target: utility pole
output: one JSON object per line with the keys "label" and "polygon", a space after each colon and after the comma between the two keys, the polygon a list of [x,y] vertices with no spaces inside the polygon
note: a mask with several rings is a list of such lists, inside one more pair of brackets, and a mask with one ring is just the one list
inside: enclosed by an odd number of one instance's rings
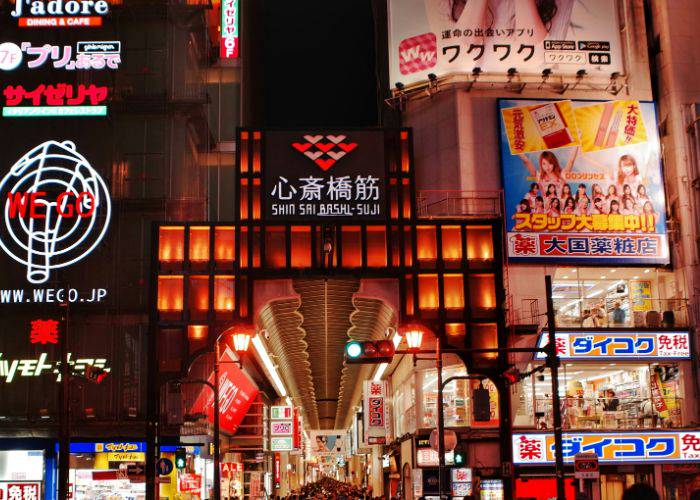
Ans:
{"label": "utility pole", "polygon": [[219,367],[220,353],[219,340],[217,337],[215,344],[214,379],[214,455],[214,479],[213,498],[216,500],[221,500],[220,457],[220,396]]}
{"label": "utility pole", "polygon": [[60,346],[61,366],[60,364],[61,383],[59,393],[60,398],[59,407],[59,419],[60,423],[59,438],[58,477],[58,498],[63,499],[69,498],[69,478],[70,456],[70,382],[68,324],[69,309],[67,302],[61,305],[61,322],[62,328]]}
{"label": "utility pole", "polygon": [[439,458],[439,487],[438,485],[439,498],[442,500],[444,475],[445,469],[444,417],[443,398],[442,368],[443,366],[441,348],[441,342],[439,337],[436,337],[436,355],[437,377],[438,394],[437,409],[438,450]]}
{"label": "utility pole", "polygon": [[565,493],[563,451],[563,440],[561,410],[561,406],[559,394],[559,386],[558,373],[559,361],[556,348],[555,323],[555,314],[552,296],[552,280],[551,275],[545,275],[547,306],[548,337],[547,354],[547,363],[550,369],[553,412],[553,420],[555,444],[555,468],[557,492],[557,500],[566,500]]}

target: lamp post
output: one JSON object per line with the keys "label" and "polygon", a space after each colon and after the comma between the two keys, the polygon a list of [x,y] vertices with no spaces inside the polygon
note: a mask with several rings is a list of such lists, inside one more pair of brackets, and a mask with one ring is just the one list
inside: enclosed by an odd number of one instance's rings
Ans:
{"label": "lamp post", "polygon": [[[203,380],[179,380],[180,384],[196,383],[208,386],[214,393],[213,411],[214,457],[214,479],[213,496],[214,500],[221,500],[220,441],[220,399],[219,395],[220,381],[220,340],[226,336],[230,336],[232,340],[233,350],[240,356],[244,354],[248,351],[252,336],[250,327],[235,326],[228,329],[221,333],[216,339],[214,345],[214,352],[215,356],[214,365],[214,378],[213,383]],[[242,363],[240,358],[237,360],[222,362],[236,364],[242,368]]]}

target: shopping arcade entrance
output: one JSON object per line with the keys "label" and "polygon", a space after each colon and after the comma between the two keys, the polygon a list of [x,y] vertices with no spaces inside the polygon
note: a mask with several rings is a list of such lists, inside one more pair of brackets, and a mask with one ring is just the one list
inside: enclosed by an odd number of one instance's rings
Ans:
{"label": "shopping arcade entrance", "polygon": [[[331,369],[341,373],[343,346],[349,340],[375,338],[384,334],[375,318],[382,317],[387,326],[418,322],[439,336],[443,346],[457,349],[506,347],[500,222],[496,215],[431,219],[418,216],[411,147],[410,129],[361,131],[372,136],[374,154],[359,165],[374,161],[368,170],[382,179],[379,212],[365,217],[311,217],[288,213],[278,217],[264,199],[280,193],[265,172],[271,152],[265,131],[240,130],[237,155],[237,218],[232,223],[190,222],[156,224],[154,235],[152,309],[151,352],[168,363],[152,363],[151,416],[156,420],[159,383],[186,375],[190,362],[202,352],[211,351],[219,334],[234,324],[264,326],[278,345],[287,366],[292,367],[301,354],[314,359],[313,342],[293,342],[317,328],[273,330],[264,324],[277,325],[274,307],[296,314],[305,307],[327,308],[322,318],[336,317],[327,310],[329,292],[343,311],[337,326],[333,345],[322,345]],[[293,383],[291,396],[304,402],[305,412],[319,415],[318,428],[335,428],[342,420],[339,397],[308,397],[301,383]],[[460,354],[470,372],[490,376],[496,383],[507,363],[505,356]],[[296,132],[296,138],[348,138],[346,145],[360,132],[351,131]],[[360,328],[349,329],[350,316],[357,313],[358,301],[374,311]],[[501,430],[509,432],[509,400],[506,388],[500,386]],[[269,301],[286,288],[287,304]],[[354,382],[367,375],[343,373]],[[501,449],[502,461],[509,461],[510,449]],[[195,342],[191,333],[195,327],[200,331]],[[362,136],[354,146],[362,152]],[[354,171],[351,176],[364,176],[364,171]],[[300,148],[286,143],[289,152]],[[311,366],[311,385],[316,380]],[[317,300],[320,288],[325,298]]]}

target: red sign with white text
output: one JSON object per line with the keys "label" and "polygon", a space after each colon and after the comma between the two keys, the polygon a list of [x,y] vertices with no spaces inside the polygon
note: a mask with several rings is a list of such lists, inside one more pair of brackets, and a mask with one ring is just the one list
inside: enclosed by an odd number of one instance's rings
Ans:
{"label": "red sign with white text", "polygon": [[40,482],[11,481],[13,482],[0,482],[0,500],[39,500],[41,489]]}
{"label": "red sign with white text", "polygon": [[[219,395],[220,425],[221,429],[231,433],[235,433],[259,391],[255,385],[234,362],[232,352],[227,348],[221,356],[219,372]],[[214,412],[214,398],[210,388],[205,387],[200,393],[189,413],[206,413],[209,422],[213,422]],[[210,383],[214,384],[214,374],[207,379]]]}

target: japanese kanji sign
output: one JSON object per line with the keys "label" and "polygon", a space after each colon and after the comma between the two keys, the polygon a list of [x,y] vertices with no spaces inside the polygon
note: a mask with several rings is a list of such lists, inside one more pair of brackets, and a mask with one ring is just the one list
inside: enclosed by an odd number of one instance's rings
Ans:
{"label": "japanese kanji sign", "polygon": [[363,405],[364,427],[364,437],[363,442],[364,446],[376,444],[385,444],[387,439],[387,428],[388,424],[386,402],[388,392],[387,381],[381,381],[365,380],[363,387]]}
{"label": "japanese kanji sign", "polygon": [[602,264],[607,265],[617,263],[666,264],[670,261],[666,228],[666,204],[660,160],[660,149],[654,104],[628,100],[604,102],[570,101],[500,100],[501,122],[501,161],[505,194],[508,256],[510,261]]}
{"label": "japanese kanji sign", "polygon": [[[575,359],[626,358],[635,359],[663,358],[690,359],[690,345],[688,332],[638,332],[602,331],[592,332],[578,331],[576,332],[557,332],[555,338],[558,356],[562,359]],[[538,347],[545,347],[548,343],[548,335],[544,332],[539,338]],[[545,353],[536,353],[536,359],[546,359]]]}
{"label": "japanese kanji sign", "polygon": [[532,4],[524,0],[449,2],[442,0],[389,0],[389,18],[390,82],[409,84],[426,80],[430,72],[440,76],[458,73],[470,73],[475,66],[488,73],[504,73],[510,68],[516,68],[520,74],[540,75],[546,67],[558,75],[572,75],[584,68],[589,74],[608,77],[612,72],[623,72],[622,51],[615,3],[608,0],[591,0],[539,2],[531,9],[516,9],[516,2]]}
{"label": "japanese kanji sign", "polygon": [[264,181],[264,217],[269,220],[310,220],[322,218],[378,220],[384,218],[386,193],[385,177],[384,132],[379,130],[355,131],[269,131],[264,134],[265,148],[263,171]]}
{"label": "japanese kanji sign", "polygon": [[238,0],[221,0],[221,22],[220,57],[223,59],[234,59],[239,57],[239,19],[240,17]]}
{"label": "japanese kanji sign", "polygon": [[[673,462],[700,462],[700,431],[662,431],[599,433],[565,433],[563,439],[563,457],[565,463],[573,463],[576,455],[582,453],[595,453],[600,463],[650,463]],[[555,463],[554,434],[534,434],[514,434],[512,438],[513,448],[513,463],[519,465],[542,465]]]}
{"label": "japanese kanji sign", "polygon": [[41,482],[29,481],[0,481],[0,499],[5,500],[39,500],[41,497]]}

